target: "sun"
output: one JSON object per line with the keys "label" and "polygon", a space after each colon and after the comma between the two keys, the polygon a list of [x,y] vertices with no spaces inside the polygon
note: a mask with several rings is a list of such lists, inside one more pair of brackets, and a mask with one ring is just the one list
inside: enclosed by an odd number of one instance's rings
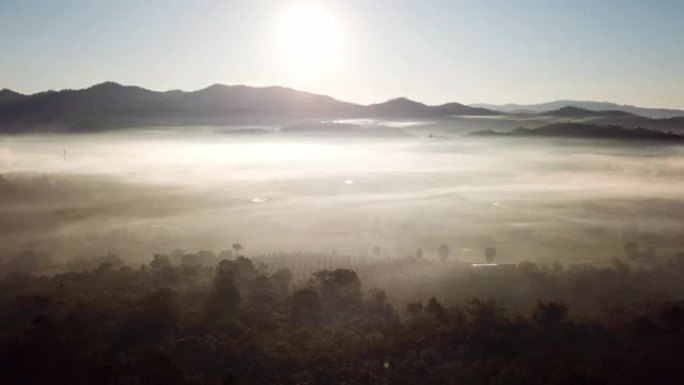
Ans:
{"label": "sun", "polygon": [[344,39],[344,34],[338,19],[324,8],[316,4],[307,3],[292,7],[283,13],[275,31],[276,51],[276,57],[291,73],[299,77],[309,78],[322,76],[329,73],[338,66],[343,57]]}

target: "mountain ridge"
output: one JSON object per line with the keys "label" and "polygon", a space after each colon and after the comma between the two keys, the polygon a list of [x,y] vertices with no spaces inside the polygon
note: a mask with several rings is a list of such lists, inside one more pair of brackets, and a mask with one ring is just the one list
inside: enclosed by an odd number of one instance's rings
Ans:
{"label": "mountain ridge", "polygon": [[485,108],[506,113],[516,113],[520,112],[535,113],[539,113],[556,110],[565,107],[574,107],[594,111],[610,111],[610,110],[627,112],[636,115],[652,118],[660,119],[684,116],[684,110],[676,109],[642,107],[626,104],[619,104],[611,102],[601,101],[556,100],[550,102],[531,104],[516,104],[512,103],[504,104],[499,104],[479,103],[469,104],[470,107]]}
{"label": "mountain ridge", "polygon": [[29,96],[7,89],[1,89],[0,92],[0,105],[7,103],[16,101],[21,100]]}
{"label": "mountain ridge", "polygon": [[[221,125],[250,122],[278,123],[311,119],[320,120],[352,119],[356,118],[440,120],[472,116],[506,116],[507,113],[453,102],[439,105],[428,105],[402,96],[379,103],[364,105],[339,100],[327,95],[317,94],[280,86],[256,87],[251,86],[214,84],[195,91],[153,91],[138,86],[124,85],[114,82],[104,82],[82,89],[68,89],[24,95],[7,89],[0,91],[0,132],[92,130],[153,125]],[[569,105],[562,105],[555,109],[527,113],[534,119],[560,118],[589,120],[598,124],[615,124],[671,131],[682,131],[682,116],[656,119],[613,108],[600,110]],[[557,101],[534,107],[539,109],[572,102]],[[597,102],[589,107],[613,107],[618,105]],[[520,113],[508,113],[515,120]]]}
{"label": "mountain ridge", "polygon": [[585,123],[565,122],[558,122],[534,128],[527,128],[521,127],[508,131],[499,131],[490,129],[477,131],[469,133],[468,136],[493,137],[518,137],[541,138],[567,138],[590,139],[638,140],[669,141],[684,142],[684,135],[677,133],[652,130],[639,127],[629,128],[617,125],[602,125]]}
{"label": "mountain ridge", "polygon": [[137,86],[122,85],[114,82],[103,82],[84,89],[40,92],[32,95],[22,95],[8,90],[3,92],[6,101],[0,104],[0,125],[32,125],[63,124],[68,126],[88,124],[134,124],[138,122],[169,121],[181,121],[185,124],[219,123],[228,119],[329,119],[352,118],[444,118],[450,115],[485,114],[499,114],[493,111],[452,103],[448,109],[443,106],[430,106],[404,98],[396,98],[380,103],[364,105],[341,101],[330,96],[312,93],[279,86],[255,87],[244,85],[232,85],[214,84],[196,91],[153,91]]}
{"label": "mountain ridge", "polygon": [[640,116],[625,111],[615,110],[593,110],[572,106],[565,106],[558,109],[539,113],[538,115],[543,116],[565,117],[572,118],[601,117],[635,117]]}

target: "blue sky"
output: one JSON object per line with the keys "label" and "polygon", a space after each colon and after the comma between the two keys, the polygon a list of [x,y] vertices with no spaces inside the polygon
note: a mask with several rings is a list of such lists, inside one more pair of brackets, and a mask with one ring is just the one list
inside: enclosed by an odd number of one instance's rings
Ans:
{"label": "blue sky", "polygon": [[194,90],[216,83],[262,85],[282,85],[330,95],[348,101],[371,103],[402,95],[428,103],[459,102],[526,103],[563,99],[605,100],[646,106],[684,108],[684,1],[530,0],[471,1],[449,0],[349,0],[311,1],[334,17],[344,32],[345,42],[334,69],[312,78],[291,75],[274,48],[275,29],[281,15],[304,1],[106,0],[1,0],[0,5],[0,87],[28,93],[49,89],[81,88],[107,80],[159,90],[177,89]]}

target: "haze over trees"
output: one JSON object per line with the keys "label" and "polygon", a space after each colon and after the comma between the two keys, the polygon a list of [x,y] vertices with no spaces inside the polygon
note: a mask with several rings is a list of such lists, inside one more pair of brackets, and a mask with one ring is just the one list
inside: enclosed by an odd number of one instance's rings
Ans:
{"label": "haze over trees", "polygon": [[0,385],[619,385],[684,385],[684,1],[340,1],[87,1],[0,0]]}
{"label": "haze over trees", "polygon": [[[644,270],[618,261],[606,269],[554,270],[529,262],[510,269],[474,270],[467,276],[454,276],[454,297],[428,297],[402,306],[392,305],[392,295],[379,288],[365,288],[355,271],[344,269],[324,270],[313,273],[308,280],[293,283],[288,269],[274,271],[243,256],[212,263],[173,263],[170,255],[157,254],[151,261],[136,268],[119,264],[114,256],[92,269],[63,273],[48,277],[8,271],[12,266],[0,265],[0,364],[4,379],[14,384],[131,383],[199,384],[238,383],[360,383],[398,384],[467,382],[483,384],[508,383],[618,383],[623,384],[678,383],[684,378],[678,369],[684,335],[683,281],[684,259],[680,254],[663,265]],[[465,298],[463,291],[477,294],[477,287],[494,289],[495,295],[517,290],[526,306],[516,311],[507,310],[510,299],[482,296]],[[597,295],[622,306],[590,309],[585,305]],[[179,251],[181,261],[202,261],[201,255]],[[553,292],[556,300],[536,300]],[[203,252],[206,258],[216,260],[216,253]]]}

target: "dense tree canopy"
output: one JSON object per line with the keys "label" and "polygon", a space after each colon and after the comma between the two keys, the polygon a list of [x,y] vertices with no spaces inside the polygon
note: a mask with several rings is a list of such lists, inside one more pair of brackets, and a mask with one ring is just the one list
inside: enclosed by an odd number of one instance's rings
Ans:
{"label": "dense tree canopy", "polygon": [[[573,384],[590,383],[623,384],[683,383],[680,358],[684,350],[684,304],[675,298],[644,302],[639,299],[651,298],[634,290],[633,282],[642,282],[639,288],[671,285],[684,274],[684,267],[676,259],[665,268],[636,271],[624,264],[608,269],[588,269],[583,272],[541,269],[531,262],[496,274],[474,274],[458,278],[453,298],[430,298],[396,307],[384,290],[365,287],[355,271],[343,269],[317,271],[308,279],[293,283],[293,274],[286,269],[274,271],[243,256],[219,261],[211,252],[173,256],[156,254],[150,262],[136,269],[123,265],[113,255],[96,268],[49,277],[7,272],[0,281],[0,367],[4,384],[376,384]],[[537,296],[539,288],[566,293],[567,304],[554,301],[539,301],[525,310],[506,311],[504,303],[489,297],[460,300],[459,285],[495,285],[524,286],[529,299]],[[583,311],[584,300],[572,298],[574,284],[588,292],[629,290],[634,307],[600,314]]]}

